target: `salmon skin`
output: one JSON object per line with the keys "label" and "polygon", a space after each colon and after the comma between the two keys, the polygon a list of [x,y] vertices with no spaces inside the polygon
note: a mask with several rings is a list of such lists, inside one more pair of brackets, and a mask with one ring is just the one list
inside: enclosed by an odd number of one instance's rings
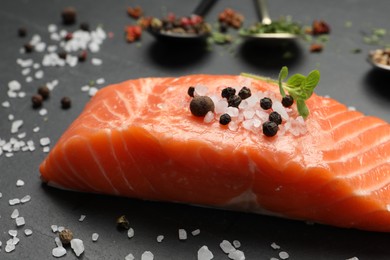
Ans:
{"label": "salmon skin", "polygon": [[[191,97],[187,94],[188,86],[207,85],[209,93],[221,93],[221,89],[227,86],[249,86],[252,91],[260,91],[281,99],[278,86],[263,81],[229,75],[192,75],[175,78],[146,78],[127,81],[101,89],[90,101],[81,114],[64,133],[40,166],[41,178],[50,185],[62,188],[86,192],[108,194],[150,200],[168,201],[260,213],[342,227],[384,232],[390,232],[390,124],[380,119],[363,115],[330,98],[314,95],[306,102],[311,114],[305,121],[306,133],[299,135],[278,132],[275,137],[268,137],[260,132],[249,131],[239,124],[236,130],[222,125],[217,121],[206,123],[203,118],[192,116],[189,107]],[[296,109],[295,104],[291,108],[293,114]]]}

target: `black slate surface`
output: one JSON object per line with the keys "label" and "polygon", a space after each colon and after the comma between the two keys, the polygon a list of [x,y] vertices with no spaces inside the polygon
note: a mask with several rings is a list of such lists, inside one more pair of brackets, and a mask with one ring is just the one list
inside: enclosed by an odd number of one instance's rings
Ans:
{"label": "black slate surface", "polygon": [[[5,0],[1,2],[0,15],[0,101],[10,100],[11,108],[0,107],[0,138],[9,140],[11,124],[7,116],[12,113],[16,119],[24,119],[24,124],[20,131],[27,134],[26,140],[33,139],[37,147],[35,152],[19,152],[10,158],[0,156],[0,236],[1,246],[0,259],[52,259],[51,251],[55,246],[53,233],[50,226],[54,224],[72,229],[76,236],[84,241],[85,252],[79,259],[122,259],[131,252],[139,260],[144,251],[152,251],[157,259],[196,259],[196,252],[203,245],[207,245],[217,259],[228,259],[218,246],[222,240],[239,240],[247,259],[270,259],[283,250],[289,253],[291,259],[345,259],[355,256],[361,259],[390,259],[389,234],[344,229],[264,216],[166,203],[150,202],[130,199],[70,192],[48,187],[42,184],[39,178],[38,166],[45,156],[39,144],[39,138],[49,136],[53,145],[67,127],[78,115],[89,98],[87,94],[80,91],[80,87],[103,76],[107,84],[119,82],[133,78],[155,76],[175,76],[200,73],[219,74],[237,74],[243,71],[276,77],[281,66],[288,65],[291,73],[306,73],[315,68],[320,69],[322,78],[316,93],[331,96],[370,115],[375,115],[390,122],[390,72],[373,70],[366,60],[367,51],[376,47],[364,45],[362,31],[367,33],[374,27],[388,28],[388,18],[389,2],[385,0],[378,1],[346,0],[341,1],[275,0],[269,2],[272,17],[289,14],[302,24],[310,24],[313,19],[323,19],[331,25],[331,34],[323,52],[319,54],[308,53],[308,43],[299,42],[288,47],[294,57],[283,60],[280,48],[246,43],[235,46],[214,46],[211,51],[205,51],[186,46],[172,48],[156,43],[150,35],[144,34],[140,45],[126,43],[123,38],[123,26],[134,23],[126,14],[126,6],[140,4],[148,15],[159,16],[168,9],[182,15],[192,12],[196,1],[164,0],[147,1]],[[39,34],[45,42],[49,42],[48,24],[56,24],[61,27],[60,12],[66,6],[74,6],[78,12],[78,22],[88,21],[92,28],[101,23],[106,32],[113,32],[114,37],[105,41],[100,52],[92,55],[102,59],[104,63],[100,66],[93,66],[88,62],[73,68],[44,68],[45,77],[27,84],[16,59],[30,57],[39,62],[42,55],[38,53],[20,54],[19,49],[35,34]],[[220,0],[207,15],[207,20],[214,22],[218,13],[226,7],[231,7],[246,15],[246,26],[257,19],[252,1]],[[30,98],[38,86],[53,79],[59,79],[59,84],[44,105],[48,110],[48,115],[43,117],[30,107]],[[134,238],[128,239],[126,233],[118,231],[115,227],[116,217],[126,214],[135,232]],[[15,79],[22,83],[22,88],[27,94],[25,98],[11,99],[7,97],[7,83]],[[18,229],[20,241],[13,252],[5,254],[4,250],[10,229]],[[195,237],[189,236],[188,241],[178,241],[178,228],[184,228],[189,232],[195,229],[201,229],[200,235]],[[23,228],[16,228],[14,220],[9,217],[16,207],[27,222]],[[9,199],[22,197],[31,194],[32,200],[24,205],[8,206]],[[64,95],[72,98],[73,104],[70,110],[60,110],[59,100]],[[29,33],[27,38],[17,38],[17,28],[25,26]],[[25,228],[33,229],[33,236],[27,237],[22,233]],[[77,259],[70,249],[63,259]],[[100,234],[98,242],[92,242],[91,235],[95,232]],[[18,179],[25,180],[25,186],[17,188],[15,184]],[[156,243],[156,237],[161,234],[166,236],[162,243]],[[281,250],[274,250],[270,246],[272,242],[279,243]],[[363,52],[355,55],[350,51],[359,47]],[[31,132],[36,125],[42,129],[37,133]],[[82,222],[77,221],[83,213],[87,218]],[[352,21],[352,27],[345,28],[346,21]],[[64,29],[73,30],[78,26],[71,26]]]}

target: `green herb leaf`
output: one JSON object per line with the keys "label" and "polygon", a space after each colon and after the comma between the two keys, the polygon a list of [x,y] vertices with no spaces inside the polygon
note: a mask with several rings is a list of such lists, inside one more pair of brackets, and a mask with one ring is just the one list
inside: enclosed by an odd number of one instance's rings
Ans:
{"label": "green herb leaf", "polygon": [[304,100],[300,99],[298,99],[296,100],[297,104],[297,108],[299,113],[303,118],[307,118],[307,117],[309,114],[309,110]]}
{"label": "green herb leaf", "polygon": [[278,80],[279,84],[279,89],[282,96],[283,97],[287,96],[286,95],[282,85],[282,81],[288,76],[288,68],[285,66],[283,66],[279,74]]}
{"label": "green herb leaf", "polygon": [[304,75],[300,74],[295,74],[291,76],[287,81],[287,85],[292,87],[298,87],[302,84],[303,80],[305,80],[306,77]]}
{"label": "green herb leaf", "polygon": [[304,93],[307,97],[304,99],[307,100],[311,96],[313,92],[315,87],[318,85],[320,78],[320,74],[318,70],[314,70],[310,72],[306,78],[305,84],[303,87],[305,93]]}

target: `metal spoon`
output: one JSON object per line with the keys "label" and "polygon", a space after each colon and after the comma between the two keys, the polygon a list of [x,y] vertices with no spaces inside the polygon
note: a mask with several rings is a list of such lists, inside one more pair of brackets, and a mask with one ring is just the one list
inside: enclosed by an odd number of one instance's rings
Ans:
{"label": "metal spoon", "polygon": [[[274,40],[292,40],[297,38],[297,34],[287,33],[260,33],[256,34],[241,35],[247,39],[260,39],[267,40],[265,39]],[[261,23],[265,25],[270,25],[272,22],[268,10],[267,0],[255,0],[255,2],[257,9],[258,15],[259,15],[261,19]]]}
{"label": "metal spoon", "polygon": [[[149,26],[148,31],[148,32],[152,34],[156,39],[160,41],[173,42],[178,42],[182,43],[189,42],[200,42],[205,41],[210,34],[209,32],[200,34],[190,33],[179,33],[162,31],[157,29],[157,30],[150,27]],[[202,0],[191,14],[196,15],[203,17],[204,15],[209,9],[216,1],[217,0]]]}

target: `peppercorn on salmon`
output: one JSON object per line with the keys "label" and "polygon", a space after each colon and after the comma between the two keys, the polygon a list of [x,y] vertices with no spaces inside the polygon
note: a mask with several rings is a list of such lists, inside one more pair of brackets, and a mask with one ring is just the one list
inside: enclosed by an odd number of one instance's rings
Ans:
{"label": "peppercorn on salmon", "polygon": [[[246,86],[251,89],[253,97],[255,92],[281,100],[277,85],[240,76],[216,75],[193,75],[176,78],[147,78],[128,81],[100,89],[80,115],[65,132],[40,166],[42,180],[53,186],[86,192],[100,193],[151,200],[169,201],[267,214],[294,219],[306,220],[335,226],[385,232],[390,232],[390,124],[378,118],[365,116],[332,99],[314,94],[307,102],[310,114],[305,121],[301,121],[301,131],[297,134],[291,131],[294,122],[288,120],[297,116],[295,104],[286,110],[290,115],[279,128],[275,136],[270,137],[261,133],[261,110],[254,113],[244,112],[245,119],[239,120],[240,115],[232,115],[229,125],[221,125],[211,112],[204,117],[197,117],[191,114],[189,104],[192,99],[187,93],[189,86],[207,86],[208,94],[219,95],[225,86]],[[252,115],[252,126],[248,127],[246,122]],[[221,109],[216,103],[215,110]],[[286,122],[290,122],[290,132]]]}

